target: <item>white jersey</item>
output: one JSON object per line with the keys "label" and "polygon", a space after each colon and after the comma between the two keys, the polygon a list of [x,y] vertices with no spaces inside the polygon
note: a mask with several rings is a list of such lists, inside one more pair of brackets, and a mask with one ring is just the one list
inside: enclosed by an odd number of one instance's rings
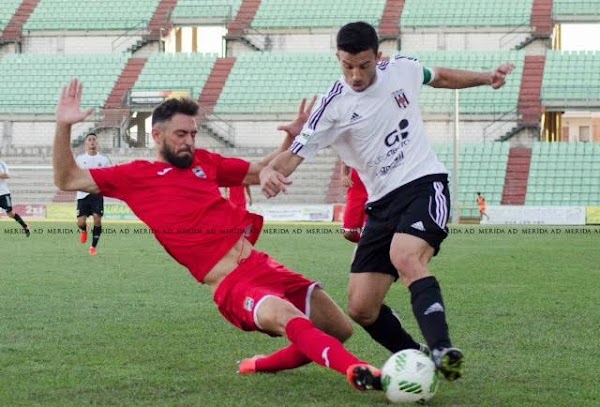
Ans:
{"label": "white jersey", "polygon": [[[77,156],[76,160],[77,164],[80,168],[89,169],[108,167],[111,166],[111,162],[108,157],[101,154],[91,155],[85,153]],[[76,197],[77,200],[85,198],[89,193],[81,191],[78,191]]]}
{"label": "white jersey", "polygon": [[[7,179],[4,179],[0,178],[0,195],[3,195],[10,194],[10,191],[8,187],[8,183]],[[0,174],[5,174],[9,175],[9,170],[7,164],[3,161],[0,160]]]}
{"label": "white jersey", "polygon": [[379,200],[390,192],[409,182],[430,174],[447,174],[446,168],[438,159],[427,137],[419,106],[419,97],[424,78],[424,66],[414,58],[399,56],[389,61],[378,63],[375,82],[362,92],[356,92],[342,79],[337,81],[322,100],[289,149],[303,158],[312,158],[318,150],[331,146],[345,164],[356,169],[368,192],[370,202]]}

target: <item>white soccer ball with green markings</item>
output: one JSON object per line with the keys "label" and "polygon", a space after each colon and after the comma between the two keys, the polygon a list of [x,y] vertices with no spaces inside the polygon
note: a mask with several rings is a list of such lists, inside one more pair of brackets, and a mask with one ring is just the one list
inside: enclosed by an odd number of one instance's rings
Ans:
{"label": "white soccer ball with green markings", "polygon": [[425,403],[433,398],[439,386],[439,375],[431,358],[424,353],[414,349],[408,349],[393,354],[386,362],[382,368],[382,386],[388,400],[394,403]]}

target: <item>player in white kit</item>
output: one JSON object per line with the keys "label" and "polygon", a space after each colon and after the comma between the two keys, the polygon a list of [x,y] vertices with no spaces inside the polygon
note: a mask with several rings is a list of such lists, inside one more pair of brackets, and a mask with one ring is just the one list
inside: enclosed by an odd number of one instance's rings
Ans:
{"label": "player in white kit", "polygon": [[[77,224],[80,231],[80,242],[83,244],[87,242],[88,233],[87,230],[87,217],[93,216],[92,243],[89,250],[90,255],[97,255],[97,246],[102,230],[102,218],[104,210],[104,199],[102,195],[90,194],[86,192],[78,191],[76,196],[77,202]],[[87,169],[107,167],[111,165],[110,159],[106,156],[98,153],[98,146],[97,135],[93,133],[89,133],[85,139],[85,144],[86,152],[77,156],[76,161],[79,167]]]}
{"label": "player in white kit", "polygon": [[421,346],[403,329],[397,314],[383,302],[393,282],[400,278],[409,291],[414,314],[436,365],[448,380],[456,380],[463,375],[463,352],[451,344],[440,286],[429,270],[428,264],[448,234],[447,222],[450,211],[447,170],[438,159],[427,138],[419,106],[421,85],[453,89],[480,86],[503,87],[506,77],[515,67],[511,64],[502,65],[491,72],[477,72],[440,68],[430,68],[411,57],[397,56],[388,61],[380,61],[377,32],[365,22],[354,22],[341,28],[337,36],[337,54],[344,76],[334,83],[315,110],[289,150],[278,155],[260,174],[262,192],[269,198],[284,190],[292,182],[287,178],[305,158],[312,158],[318,150],[331,146],[348,166],[355,168],[366,187],[369,197],[366,207],[367,221],[352,264],[349,285],[349,313],[374,339],[392,352]]}
{"label": "player in white kit", "polygon": [[20,215],[13,210],[12,198],[11,197],[11,192],[8,186],[8,179],[10,178],[10,174],[8,166],[4,161],[0,160],[0,207],[4,210],[6,214],[20,224],[23,229],[23,233],[28,237],[30,236],[30,230],[28,226],[21,217]]}

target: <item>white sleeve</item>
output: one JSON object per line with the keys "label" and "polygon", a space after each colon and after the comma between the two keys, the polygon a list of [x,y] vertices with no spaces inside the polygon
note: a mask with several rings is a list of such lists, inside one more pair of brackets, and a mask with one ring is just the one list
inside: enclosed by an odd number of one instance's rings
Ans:
{"label": "white sleeve", "polygon": [[331,145],[337,139],[339,132],[335,127],[336,120],[333,105],[342,93],[343,86],[339,80],[330,89],[329,93],[321,98],[319,105],[311,114],[301,133],[295,139],[290,149],[294,153],[305,159],[313,158],[319,150],[323,149]]}
{"label": "white sleeve", "polygon": [[0,162],[0,174],[3,174],[10,175],[9,169],[7,164],[5,162],[1,161]]}

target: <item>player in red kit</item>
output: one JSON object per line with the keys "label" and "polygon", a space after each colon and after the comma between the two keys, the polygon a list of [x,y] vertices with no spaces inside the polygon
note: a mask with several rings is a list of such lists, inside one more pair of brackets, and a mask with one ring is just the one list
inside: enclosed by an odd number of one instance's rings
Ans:
{"label": "player in red kit", "polygon": [[240,206],[245,209],[252,204],[252,198],[251,191],[249,185],[245,185],[241,186],[233,186],[226,189],[227,197],[231,203],[237,206]]}
{"label": "player in red kit", "polygon": [[347,166],[346,164],[342,162],[341,171],[341,177],[342,185],[348,188],[347,193],[346,204],[343,218],[342,231],[344,238],[354,243],[358,242],[366,221],[365,206],[368,199],[368,194],[366,189],[356,170]]}
{"label": "player in red kit", "polygon": [[156,162],[141,160],[102,169],[81,169],[75,163],[70,148],[70,137],[73,124],[83,121],[93,110],[81,111],[82,84],[74,79],[62,92],[56,111],[56,131],[53,154],[55,184],[63,190],[94,193],[123,200],[152,231],[157,240],[174,259],[189,270],[197,281],[210,287],[218,310],[231,323],[242,330],[263,332],[272,336],[286,336],[292,343],[271,355],[246,359],[240,364],[239,373],[277,371],[302,366],[312,361],[344,374],[352,385],[359,390],[381,389],[380,371],[351,354],[341,343],[352,335],[352,325],[344,313],[323,290],[320,284],[286,268],[267,255],[254,249],[262,223],[262,218],[230,203],[222,197],[218,187],[258,184],[258,174],[276,154],[287,149],[306,121],[315,100],[307,106],[303,100],[297,120],[279,129],[286,131],[287,137],[278,150],[257,164],[236,158],[229,158],[195,147],[197,103],[190,99],[169,99],[159,105],[152,114],[152,136],[157,149]]}

